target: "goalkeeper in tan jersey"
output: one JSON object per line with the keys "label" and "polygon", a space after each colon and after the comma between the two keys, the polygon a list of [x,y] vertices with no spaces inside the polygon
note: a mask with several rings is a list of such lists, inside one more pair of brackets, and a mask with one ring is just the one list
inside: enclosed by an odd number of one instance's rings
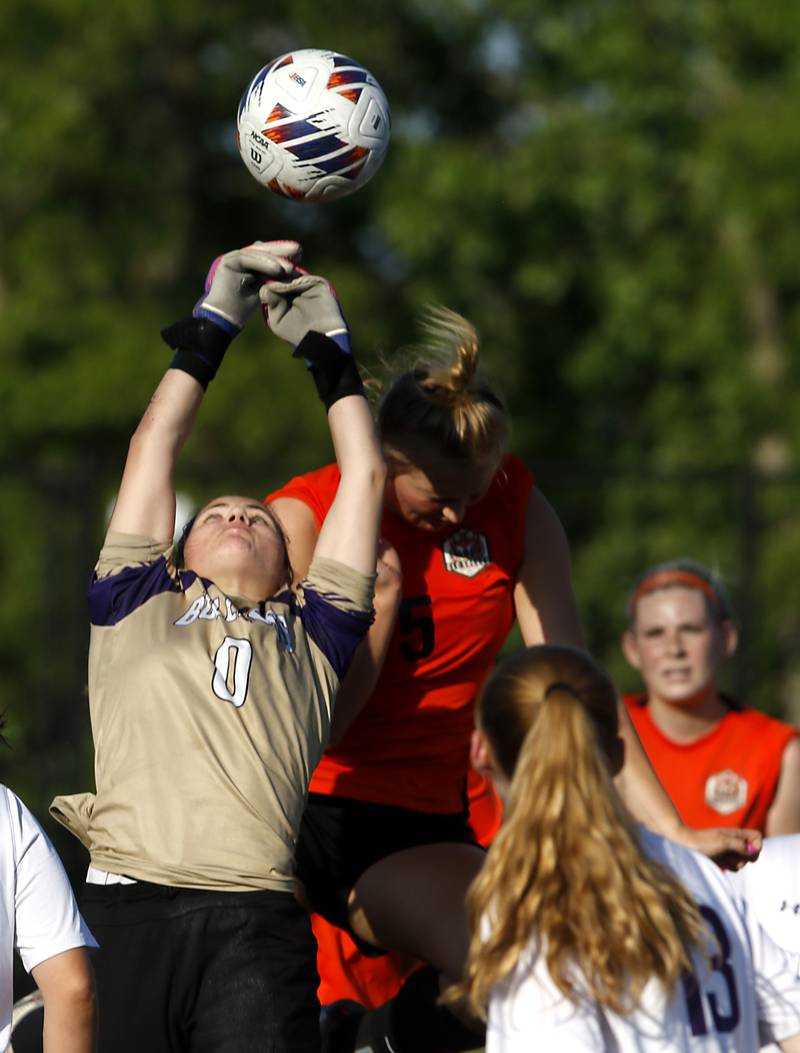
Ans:
{"label": "goalkeeper in tan jersey", "polygon": [[[308,782],[326,741],[336,689],[370,623],[384,466],[338,304],[326,280],[296,270],[297,242],[267,242],[226,254],[215,261],[193,316],[166,329],[163,335],[176,352],[131,441],[119,494],[89,592],[91,626],[89,688],[97,791],[54,800],[52,813],[81,839],[92,856],[82,906],[101,946],[96,963],[100,1016],[99,1051],[317,1053],[319,1041],[315,948],[307,915],[292,894],[294,847]],[[273,333],[295,346],[295,356],[305,359],[324,402],[342,478],[306,577],[293,592],[285,539],[273,514],[256,498],[221,496],[202,508],[181,545],[174,547],[174,465],[224,351],[261,302]]]}

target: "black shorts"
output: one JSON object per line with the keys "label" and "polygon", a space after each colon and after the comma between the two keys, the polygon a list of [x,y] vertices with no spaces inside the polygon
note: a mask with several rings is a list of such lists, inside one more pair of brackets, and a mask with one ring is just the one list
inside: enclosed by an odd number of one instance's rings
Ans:
{"label": "black shorts", "polygon": [[94,960],[99,1007],[99,1053],[182,1053],[319,1053],[319,1008],[317,997],[316,949],[307,913],[291,893],[274,891],[232,892],[176,888],[138,881],[134,884],[84,885],[81,909],[100,946]]}
{"label": "black shorts", "polygon": [[447,843],[478,845],[469,823],[467,808],[458,813],[434,814],[331,795],[311,793],[305,809],[296,850],[297,873],[311,907],[330,922],[347,931],[364,953],[374,955],[385,953],[361,941],[349,926],[348,901],[350,891],[364,872],[375,863],[397,852],[424,845]]}

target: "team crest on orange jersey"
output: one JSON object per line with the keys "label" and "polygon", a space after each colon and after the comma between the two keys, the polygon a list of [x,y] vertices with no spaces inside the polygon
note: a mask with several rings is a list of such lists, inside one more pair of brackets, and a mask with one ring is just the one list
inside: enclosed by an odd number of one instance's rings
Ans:
{"label": "team crest on orange jersey", "polygon": [[462,528],[444,542],[443,547],[444,562],[447,570],[470,578],[474,577],[490,563],[489,545],[486,536],[479,531]]}
{"label": "team crest on orange jersey", "polygon": [[747,780],[732,770],[727,769],[707,777],[705,789],[705,801],[707,805],[722,815],[727,815],[744,806],[747,800],[748,786]]}

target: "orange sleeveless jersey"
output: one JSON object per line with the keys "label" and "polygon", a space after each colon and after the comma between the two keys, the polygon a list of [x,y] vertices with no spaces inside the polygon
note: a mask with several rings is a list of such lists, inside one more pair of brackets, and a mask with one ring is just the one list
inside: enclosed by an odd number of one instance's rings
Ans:
{"label": "orange sleeveless jersey", "polygon": [[[431,812],[453,813],[462,810],[475,692],[491,669],[514,620],[513,588],[523,558],[527,508],[533,481],[531,474],[519,459],[507,454],[484,498],[468,508],[461,524],[443,531],[429,532],[415,528],[390,511],[384,510],[381,535],[398,549],[403,572],[403,595],[400,613],[384,667],[373,694],[338,746],[327,750],[312,779],[311,791]],[[338,469],[333,465],[296,478],[266,498],[293,497],[306,503],[320,526],[332,502],[338,483]]]}
{"label": "orange sleeveless jersey", "polygon": [[625,697],[629,713],[651,763],[685,823],[695,827],[721,826],[754,828],[764,832],[768,813],[776,791],[784,748],[799,732],[793,727],[753,709],[732,710],[708,733],[693,743],[679,744],[667,738],[653,722],[644,694]]}

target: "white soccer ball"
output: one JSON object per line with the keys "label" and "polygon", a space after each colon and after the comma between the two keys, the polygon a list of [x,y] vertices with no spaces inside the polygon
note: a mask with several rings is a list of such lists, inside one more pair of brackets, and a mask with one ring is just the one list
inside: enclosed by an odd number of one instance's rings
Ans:
{"label": "white soccer ball", "polygon": [[390,109],[385,95],[376,79],[364,67],[338,52],[318,49],[304,49],[278,57],[258,71],[240,100],[237,123],[239,152],[246,166],[259,183],[284,196],[305,202],[328,201],[348,195],[366,183],[382,164],[390,136]]}

